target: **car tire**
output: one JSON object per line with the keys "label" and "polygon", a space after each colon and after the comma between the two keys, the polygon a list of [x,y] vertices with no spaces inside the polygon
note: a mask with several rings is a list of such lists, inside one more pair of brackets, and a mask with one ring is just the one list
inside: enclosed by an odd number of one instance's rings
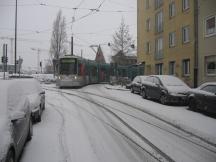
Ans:
{"label": "car tire", "polygon": [[194,111],[195,111],[196,107],[196,100],[193,98],[192,97],[189,101],[189,108]]}
{"label": "car tire", "polygon": [[13,151],[11,150],[10,150],[7,155],[6,160],[5,162],[15,162],[15,156]]}
{"label": "car tire", "polygon": [[161,104],[166,105],[167,103],[167,96],[164,94],[162,94],[160,98],[160,102]]}
{"label": "car tire", "polygon": [[44,111],[45,109],[45,104],[44,102],[43,109]]}
{"label": "car tire", "polygon": [[131,93],[134,93],[133,87],[131,87]]}
{"label": "car tire", "polygon": [[27,141],[30,141],[31,140],[33,135],[33,131],[32,120],[30,118],[29,129],[27,139]]}
{"label": "car tire", "polygon": [[142,98],[146,99],[147,98],[145,90],[142,90]]}
{"label": "car tire", "polygon": [[37,122],[41,122],[41,114],[40,114],[37,119]]}

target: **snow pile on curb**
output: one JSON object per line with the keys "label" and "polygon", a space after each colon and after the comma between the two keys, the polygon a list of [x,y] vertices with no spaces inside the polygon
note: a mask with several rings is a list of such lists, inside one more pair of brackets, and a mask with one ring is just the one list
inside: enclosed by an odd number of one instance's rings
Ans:
{"label": "snow pile on curb", "polygon": [[107,89],[115,90],[128,91],[130,91],[124,87],[126,86],[116,85],[105,85],[104,87]]}

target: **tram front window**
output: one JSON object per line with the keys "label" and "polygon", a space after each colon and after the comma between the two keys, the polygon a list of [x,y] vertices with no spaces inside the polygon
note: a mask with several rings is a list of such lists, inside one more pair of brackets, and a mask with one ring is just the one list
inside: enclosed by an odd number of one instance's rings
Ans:
{"label": "tram front window", "polygon": [[75,59],[63,59],[61,60],[60,69],[60,74],[66,75],[73,74],[77,74],[77,64]]}

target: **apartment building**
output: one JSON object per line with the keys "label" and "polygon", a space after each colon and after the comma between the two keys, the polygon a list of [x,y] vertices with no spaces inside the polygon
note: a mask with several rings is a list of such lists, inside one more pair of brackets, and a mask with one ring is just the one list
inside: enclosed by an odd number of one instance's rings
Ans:
{"label": "apartment building", "polygon": [[143,63],[145,65],[144,72],[146,75],[153,74],[164,74],[175,75],[183,80],[192,87],[195,85],[196,76],[197,66],[195,66],[195,53],[196,55],[195,46],[196,41],[195,38],[195,15],[194,0],[137,0],[138,9],[137,18],[138,23],[137,25],[138,49],[138,53],[137,55],[139,63]]}
{"label": "apartment building", "polygon": [[200,84],[204,82],[212,81],[216,81],[216,0],[199,0],[198,7],[199,5],[198,24],[198,75],[198,83]]}

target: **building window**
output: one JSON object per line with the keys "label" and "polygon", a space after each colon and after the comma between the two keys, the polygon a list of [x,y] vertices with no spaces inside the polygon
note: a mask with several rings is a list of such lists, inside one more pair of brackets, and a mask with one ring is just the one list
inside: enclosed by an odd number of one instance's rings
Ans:
{"label": "building window", "polygon": [[163,5],[163,0],[155,0],[155,9],[156,9],[160,7],[161,7],[162,3]]}
{"label": "building window", "polygon": [[183,27],[182,30],[182,39],[183,43],[186,43],[190,41],[189,34],[189,26],[185,26],[187,27]]}
{"label": "building window", "polygon": [[215,35],[216,33],[216,16],[210,16],[212,17],[208,17],[205,21],[205,32],[206,36],[208,36]]}
{"label": "building window", "polygon": [[170,63],[169,61],[169,75],[175,75],[175,61],[171,61]]}
{"label": "building window", "polygon": [[160,12],[156,14],[156,19],[155,17],[156,23],[156,32],[159,33],[157,32],[162,32],[163,30],[163,13],[161,10]]}
{"label": "building window", "polygon": [[189,0],[182,0],[182,8],[184,12],[186,10],[189,9]]}
{"label": "building window", "polygon": [[169,47],[174,47],[175,46],[176,36],[175,32],[171,32],[169,35]]}
{"label": "building window", "polygon": [[150,42],[147,42],[146,45],[146,52],[148,55],[151,51],[151,46]]}
{"label": "building window", "polygon": [[161,37],[157,39],[156,40],[155,53],[155,58],[158,59],[159,59],[163,58],[163,38]]}
{"label": "building window", "polygon": [[206,70],[207,75],[216,75],[216,56],[209,56],[205,58]]}
{"label": "building window", "polygon": [[190,75],[190,60],[188,59],[184,60],[183,61],[183,75],[186,76]]}
{"label": "building window", "polygon": [[149,9],[150,8],[149,1],[149,0],[144,1],[146,2],[146,9]]}
{"label": "building window", "polygon": [[171,18],[175,16],[175,11],[176,13],[175,8],[175,3],[173,1],[169,6],[169,17]]}
{"label": "building window", "polygon": [[155,71],[156,75],[162,75],[163,73],[163,64],[161,62],[160,64],[156,64],[155,67]]}
{"label": "building window", "polygon": [[150,19],[149,17],[146,21],[146,30],[149,31],[151,26],[150,23]]}

